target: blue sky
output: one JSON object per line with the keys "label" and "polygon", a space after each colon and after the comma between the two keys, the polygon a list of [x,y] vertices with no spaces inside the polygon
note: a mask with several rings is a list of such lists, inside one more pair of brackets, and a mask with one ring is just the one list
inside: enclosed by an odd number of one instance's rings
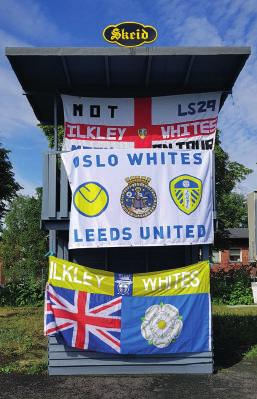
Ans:
{"label": "blue sky", "polygon": [[4,47],[9,46],[39,46],[44,47],[65,46],[69,47],[112,46],[102,40],[102,30],[106,25],[123,21],[132,20],[153,25],[158,29],[158,39],[155,46],[230,46],[251,45],[252,54],[234,88],[233,93],[227,100],[220,114],[219,126],[222,130],[222,145],[229,153],[231,158],[253,168],[254,172],[246,181],[239,185],[238,190],[247,193],[257,188],[257,56],[256,52],[257,38],[257,0],[218,0],[214,2],[209,0],[140,0],[107,0],[0,0],[0,7],[0,83],[1,92],[0,99],[0,141],[4,146],[12,151],[10,157],[14,167],[16,178],[24,188],[23,193],[32,194],[37,186],[42,185],[42,154],[47,151],[47,142],[40,130],[36,126],[37,122],[17,80],[4,54]]}

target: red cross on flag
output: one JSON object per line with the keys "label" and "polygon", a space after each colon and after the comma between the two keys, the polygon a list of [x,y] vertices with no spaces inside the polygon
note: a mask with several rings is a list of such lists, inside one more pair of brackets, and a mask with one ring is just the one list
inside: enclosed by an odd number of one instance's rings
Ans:
{"label": "red cross on flag", "polygon": [[62,95],[62,99],[64,107],[65,127],[64,150],[84,148],[162,148],[206,150],[213,149],[217,124],[217,120],[220,104],[220,92],[204,93],[155,97],[129,98],[103,98],[81,97]]}
{"label": "red cross on flag", "polygon": [[70,346],[82,349],[90,349],[90,338],[96,337],[107,346],[107,350],[111,348],[115,352],[120,352],[121,310],[122,297],[117,297],[113,298],[105,295],[97,295],[84,292],[58,288],[47,284],[45,294],[45,312],[44,335],[54,335],[58,333],[64,334],[66,341]]}

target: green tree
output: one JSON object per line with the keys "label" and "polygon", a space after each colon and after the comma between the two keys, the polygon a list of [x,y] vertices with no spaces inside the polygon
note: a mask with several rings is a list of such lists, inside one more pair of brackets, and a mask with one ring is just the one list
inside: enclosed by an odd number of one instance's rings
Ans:
{"label": "green tree", "polygon": [[3,148],[0,143],[0,228],[2,225],[2,219],[5,214],[8,207],[9,202],[15,197],[17,193],[22,187],[15,181],[13,169],[8,154],[11,152]]}
{"label": "green tree", "polygon": [[[43,125],[39,124],[38,126],[42,129],[48,141],[48,144],[51,149],[53,149],[54,145],[54,129],[53,125]],[[58,143],[58,150],[61,150],[63,141],[64,133],[64,129],[62,125],[59,125],[57,129]]]}
{"label": "green tree", "polygon": [[215,153],[215,168],[216,190],[216,202],[218,225],[218,229],[221,234],[225,232],[226,229],[234,227],[247,227],[247,209],[246,200],[242,194],[235,193],[233,190],[236,188],[237,184],[245,180],[248,175],[254,171],[237,162],[230,160],[228,153],[222,149],[218,131],[216,138]]}
{"label": "green tree", "polygon": [[6,279],[13,282],[25,279],[36,280],[41,274],[42,268],[46,266],[46,259],[44,256],[47,251],[47,236],[45,232],[40,229],[41,207],[42,200],[41,190],[38,189],[36,195],[31,197],[27,196],[19,196],[12,201],[10,209],[5,218],[5,227],[2,236],[1,254],[3,258]]}
{"label": "green tree", "polygon": [[248,227],[247,201],[244,195],[234,192],[226,194],[226,192],[222,197],[222,203],[219,207],[219,211],[218,216],[220,226],[222,224],[223,229],[235,228]]}

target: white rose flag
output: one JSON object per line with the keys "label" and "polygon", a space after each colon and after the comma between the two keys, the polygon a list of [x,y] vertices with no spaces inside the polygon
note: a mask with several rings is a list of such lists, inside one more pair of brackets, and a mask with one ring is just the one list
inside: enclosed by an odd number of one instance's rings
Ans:
{"label": "white rose flag", "polygon": [[213,210],[212,187],[212,153],[208,151],[181,151],[136,149],[126,150],[104,150],[91,149],[72,151],[61,154],[66,169],[72,192],[69,238],[69,248],[103,247],[120,246],[151,246],[205,244],[213,243]]}
{"label": "white rose flag", "polygon": [[121,354],[153,355],[160,354],[206,352],[212,349],[211,329],[210,282],[210,268],[208,260],[186,267],[147,273],[125,274],[90,268],[50,256],[49,263],[49,279],[46,287],[45,320],[45,335],[54,335],[67,346],[93,351]]}

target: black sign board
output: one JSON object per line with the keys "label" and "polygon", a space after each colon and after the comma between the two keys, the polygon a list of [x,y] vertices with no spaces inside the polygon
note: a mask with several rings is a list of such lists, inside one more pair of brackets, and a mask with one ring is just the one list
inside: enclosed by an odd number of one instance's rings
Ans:
{"label": "black sign board", "polygon": [[149,25],[144,25],[140,23],[136,22],[123,22],[116,25],[110,25],[105,28],[103,32],[103,36],[105,40],[111,43],[119,45],[125,47],[135,47],[154,42],[157,38],[157,30],[153,27]]}

